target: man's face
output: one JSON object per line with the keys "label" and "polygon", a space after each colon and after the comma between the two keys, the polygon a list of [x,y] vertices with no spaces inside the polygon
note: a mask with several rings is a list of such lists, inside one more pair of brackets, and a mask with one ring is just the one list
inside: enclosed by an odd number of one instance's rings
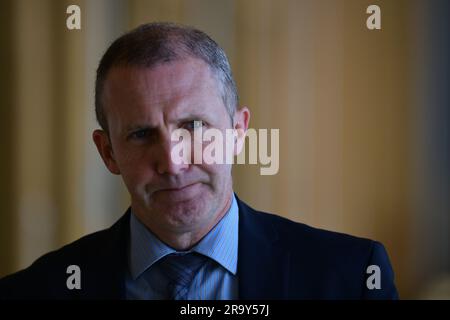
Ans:
{"label": "man's face", "polygon": [[[178,128],[186,129],[193,135],[198,126],[194,128],[194,121],[202,121],[204,130],[211,128],[220,129],[225,135],[225,129],[232,128],[230,117],[219,93],[217,82],[208,66],[201,60],[191,58],[159,65],[153,68],[117,67],[110,70],[104,87],[103,102],[108,123],[109,137],[101,130],[94,131],[94,140],[110,172],[121,175],[131,196],[133,212],[156,233],[178,233],[195,232],[212,227],[228,207],[232,190],[231,171],[231,164],[175,164],[171,159],[171,149],[177,142],[171,142],[171,133]],[[237,118],[238,127],[243,124],[240,113]],[[248,114],[245,119],[245,131],[248,120]]]}

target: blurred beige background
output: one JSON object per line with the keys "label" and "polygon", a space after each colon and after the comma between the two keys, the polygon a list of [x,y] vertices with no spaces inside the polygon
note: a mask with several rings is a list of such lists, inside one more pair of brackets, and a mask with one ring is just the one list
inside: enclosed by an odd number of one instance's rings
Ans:
{"label": "blurred beige background", "polygon": [[[94,112],[94,80],[97,63],[111,41],[124,32],[142,23],[154,21],[172,21],[196,26],[209,34],[227,51],[236,79],[242,104],[252,109],[251,128],[280,128],[280,170],[276,176],[259,176],[259,166],[236,166],[234,170],[235,191],[254,207],[318,227],[380,240],[390,253],[401,298],[450,298],[449,219],[450,176],[449,107],[450,6],[447,0],[422,1],[310,0],[170,0],[79,0],[1,0],[0,5],[0,146],[0,277],[27,266],[45,252],[55,249],[88,233],[110,226],[128,207],[128,197],[119,177],[113,176],[105,169],[91,139],[91,131],[97,127]],[[366,7],[371,4],[379,4],[382,14],[382,30],[370,31],[366,28]],[[66,9],[72,3],[81,7],[82,30],[66,29]]]}

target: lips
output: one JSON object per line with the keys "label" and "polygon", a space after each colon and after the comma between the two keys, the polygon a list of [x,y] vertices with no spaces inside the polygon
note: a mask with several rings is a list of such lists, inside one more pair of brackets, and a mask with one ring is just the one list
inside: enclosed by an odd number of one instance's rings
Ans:
{"label": "lips", "polygon": [[197,181],[196,183],[188,184],[181,187],[161,189],[154,193],[154,195],[158,200],[171,203],[196,199],[202,194],[201,183]]}
{"label": "lips", "polygon": [[170,188],[162,189],[159,191],[181,191],[188,188],[193,186],[199,183],[197,182],[189,184],[188,184],[184,186],[175,188]]}

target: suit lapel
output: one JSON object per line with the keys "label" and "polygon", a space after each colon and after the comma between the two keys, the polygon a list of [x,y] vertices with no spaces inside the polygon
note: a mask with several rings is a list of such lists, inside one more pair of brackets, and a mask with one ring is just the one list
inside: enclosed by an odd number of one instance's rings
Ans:
{"label": "suit lapel", "polygon": [[289,253],[277,245],[278,233],[270,223],[260,217],[260,215],[237,198],[239,209],[239,238],[238,261],[239,295],[239,299],[283,299],[288,297],[289,277]]}

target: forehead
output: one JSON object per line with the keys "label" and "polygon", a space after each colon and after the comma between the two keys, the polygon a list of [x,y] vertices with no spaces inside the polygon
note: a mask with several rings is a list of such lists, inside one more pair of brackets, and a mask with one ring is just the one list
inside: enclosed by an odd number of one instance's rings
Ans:
{"label": "forehead", "polygon": [[174,113],[187,112],[193,109],[201,109],[205,112],[207,107],[222,103],[216,79],[207,64],[199,59],[190,58],[183,60],[161,64],[151,68],[133,67],[116,67],[109,71],[104,87],[103,104],[109,120],[117,115],[122,119],[136,115],[142,116],[144,112],[147,117],[157,116],[161,112],[169,112]]}

